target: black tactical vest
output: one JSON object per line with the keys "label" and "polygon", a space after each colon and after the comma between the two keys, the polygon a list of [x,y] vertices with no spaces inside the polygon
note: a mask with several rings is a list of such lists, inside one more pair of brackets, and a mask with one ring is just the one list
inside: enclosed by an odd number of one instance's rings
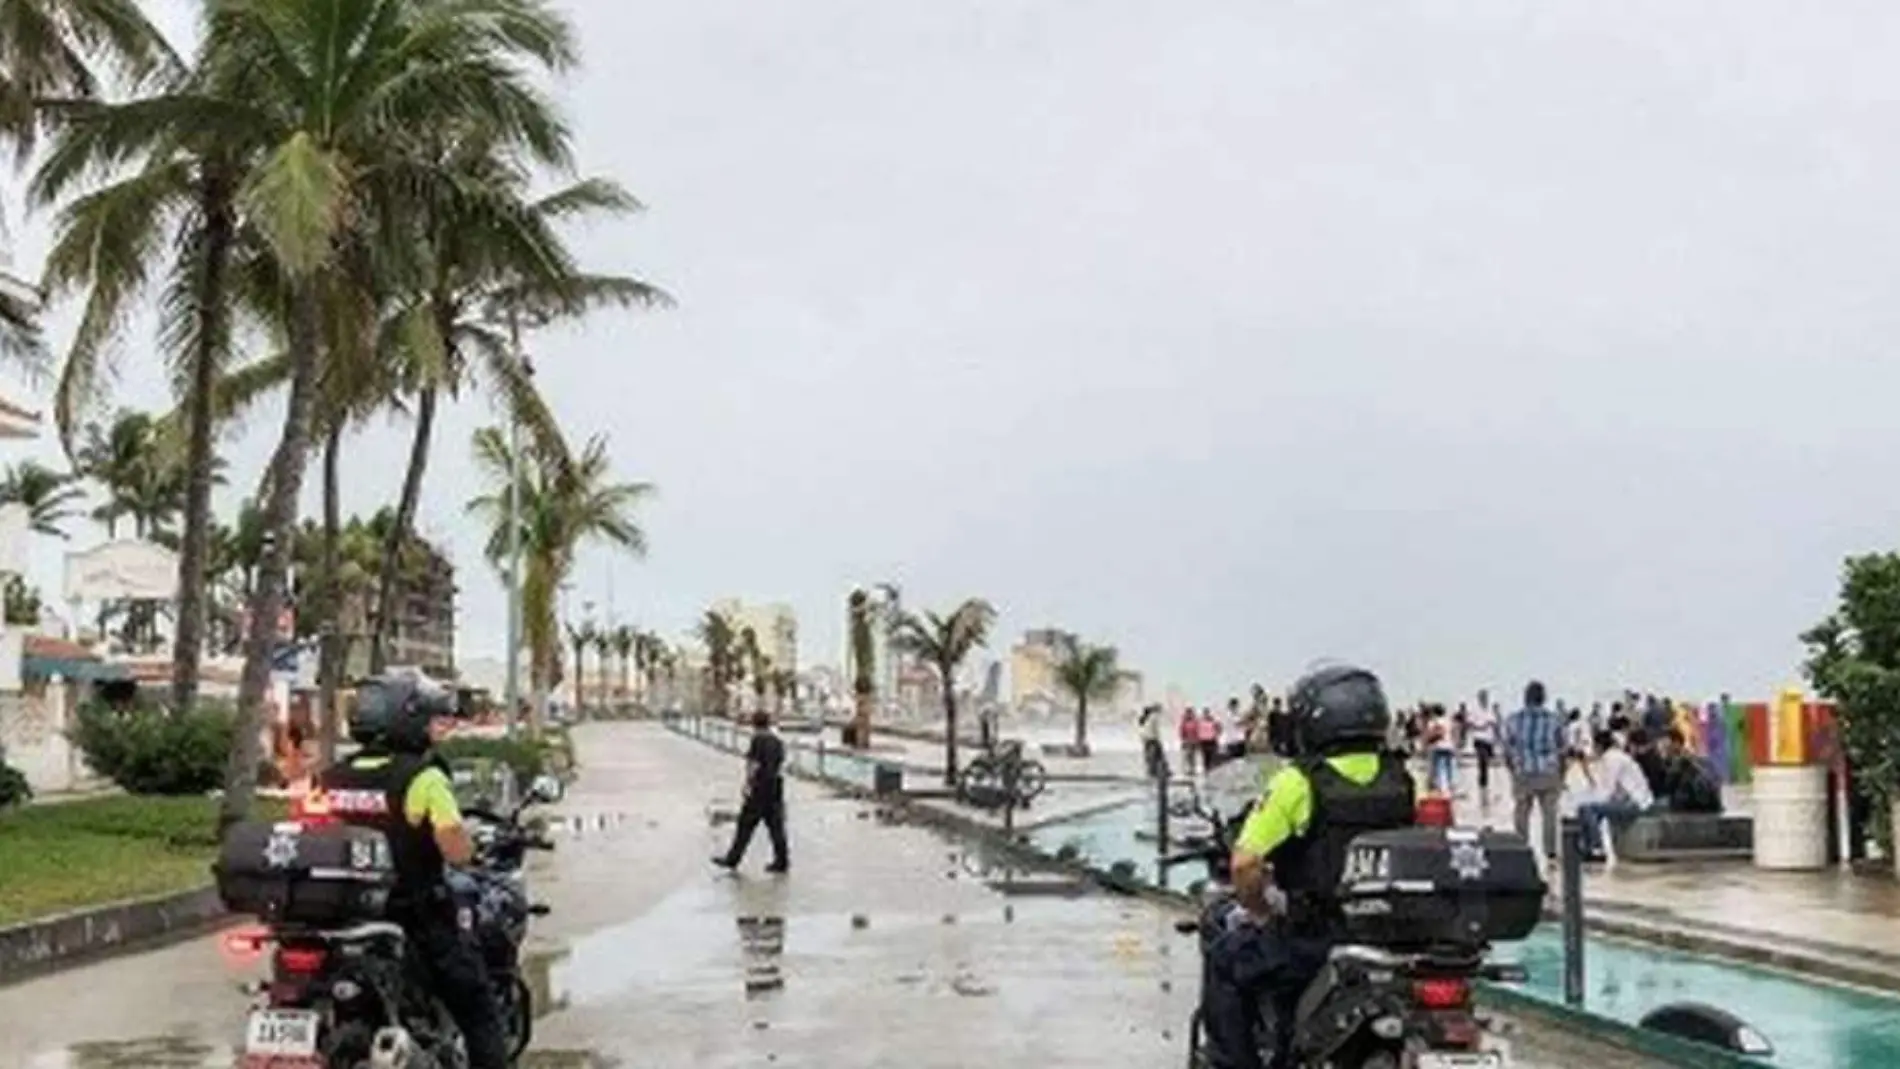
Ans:
{"label": "black tactical vest", "polygon": [[1289,899],[1288,925],[1293,934],[1321,938],[1335,938],[1339,927],[1338,888],[1350,842],[1360,834],[1409,826],[1415,823],[1415,783],[1401,756],[1382,754],[1378,774],[1369,782],[1360,786],[1339,773],[1323,758],[1306,758],[1297,764],[1311,785],[1312,809],[1306,829],[1285,842],[1271,856],[1275,883]]}
{"label": "black tactical vest", "polygon": [[444,861],[430,823],[411,824],[404,813],[406,794],[417,775],[438,763],[420,754],[377,755],[383,762],[364,768],[373,755],[360,755],[326,770],[318,780],[330,813],[345,823],[381,830],[388,840],[398,882],[391,899],[392,909],[418,907],[439,894],[444,885]]}

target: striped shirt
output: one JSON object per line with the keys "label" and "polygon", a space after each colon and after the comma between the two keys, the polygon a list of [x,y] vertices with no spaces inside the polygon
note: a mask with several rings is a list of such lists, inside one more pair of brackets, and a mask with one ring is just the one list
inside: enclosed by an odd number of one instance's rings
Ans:
{"label": "striped shirt", "polygon": [[1564,721],[1552,710],[1542,705],[1522,708],[1510,716],[1506,726],[1505,750],[1507,762],[1515,776],[1555,776],[1561,774],[1564,743]]}

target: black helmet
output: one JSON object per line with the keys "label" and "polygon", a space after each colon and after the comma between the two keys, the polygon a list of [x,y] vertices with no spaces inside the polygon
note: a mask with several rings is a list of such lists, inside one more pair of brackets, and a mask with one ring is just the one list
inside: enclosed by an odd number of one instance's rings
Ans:
{"label": "black helmet", "polygon": [[1293,720],[1296,744],[1301,753],[1316,755],[1378,749],[1386,741],[1391,721],[1390,708],[1378,677],[1369,670],[1352,665],[1338,664],[1317,668],[1300,679],[1292,689],[1287,709]]}
{"label": "black helmet", "polygon": [[450,694],[413,678],[381,676],[362,681],[357,685],[355,705],[349,720],[350,737],[364,747],[398,753],[422,753],[430,748],[429,724],[434,717],[455,715],[455,702]]}

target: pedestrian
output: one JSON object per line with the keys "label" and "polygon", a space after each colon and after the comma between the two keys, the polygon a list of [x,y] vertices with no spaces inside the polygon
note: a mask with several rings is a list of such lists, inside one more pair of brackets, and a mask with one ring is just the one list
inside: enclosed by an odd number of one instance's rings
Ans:
{"label": "pedestrian", "polygon": [[1555,859],[1558,845],[1558,809],[1564,785],[1564,724],[1546,704],[1546,690],[1542,682],[1532,681],[1525,687],[1523,708],[1511,715],[1505,726],[1505,763],[1513,779],[1515,831],[1528,840],[1530,814],[1533,806],[1541,807],[1542,849],[1547,858]]}
{"label": "pedestrian", "polygon": [[1597,785],[1597,797],[1578,806],[1577,815],[1581,845],[1585,859],[1601,859],[1603,845],[1599,829],[1607,821],[1614,827],[1623,826],[1654,807],[1655,800],[1646,776],[1613,733],[1605,731],[1594,736],[1599,758],[1592,779]]}
{"label": "pedestrian", "polygon": [[1199,737],[1198,721],[1191,706],[1183,709],[1178,725],[1178,739],[1181,750],[1184,771],[1192,776],[1198,768]]}
{"label": "pedestrian", "polygon": [[1287,714],[1281,698],[1276,696],[1271,699],[1266,718],[1268,740],[1271,752],[1282,757],[1291,756],[1290,737]]}
{"label": "pedestrian", "polygon": [[1203,707],[1196,723],[1196,735],[1202,771],[1210,771],[1218,764],[1221,735],[1221,725],[1215,717],[1211,708]]}
{"label": "pedestrian", "polygon": [[1482,805],[1488,806],[1490,795],[1490,769],[1494,757],[1499,726],[1497,709],[1481,700],[1476,710],[1470,714],[1470,738],[1477,769],[1478,788]]}
{"label": "pedestrian", "polygon": [[1143,708],[1138,717],[1137,726],[1143,749],[1147,776],[1151,779],[1166,779],[1170,775],[1161,738],[1161,726],[1163,718],[1163,710],[1159,704],[1152,704]]}
{"label": "pedestrian", "polygon": [[742,861],[755,831],[761,822],[766,826],[775,857],[766,871],[780,875],[788,871],[789,859],[785,825],[785,803],[782,774],[785,752],[784,743],[772,732],[770,715],[761,709],[752,714],[751,721],[754,731],[747,753],[743,800],[730,849],[723,855],[713,858],[714,864],[727,869],[735,869]]}
{"label": "pedestrian", "polygon": [[1425,735],[1430,758],[1430,772],[1429,781],[1433,790],[1449,796],[1455,791],[1456,745],[1451,718],[1442,705],[1434,705],[1431,709],[1425,731]]}

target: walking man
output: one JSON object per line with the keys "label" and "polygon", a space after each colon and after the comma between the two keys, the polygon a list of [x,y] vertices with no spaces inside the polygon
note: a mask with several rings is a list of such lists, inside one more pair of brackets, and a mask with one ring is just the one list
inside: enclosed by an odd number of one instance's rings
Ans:
{"label": "walking man", "polygon": [[1528,838],[1530,814],[1533,804],[1541,808],[1542,849],[1546,857],[1555,859],[1558,848],[1558,808],[1564,785],[1564,724],[1557,714],[1546,706],[1546,689],[1541,682],[1533,681],[1525,687],[1524,706],[1510,716],[1506,725],[1504,758],[1511,776],[1514,796],[1514,826],[1517,833]]}
{"label": "walking man", "polygon": [[782,774],[785,751],[783,742],[771,731],[770,716],[762,710],[753,713],[751,719],[754,732],[747,754],[744,799],[737,821],[733,842],[728,852],[713,859],[715,865],[734,870],[742,861],[754,832],[762,821],[766,826],[775,857],[766,871],[779,875],[788,871],[789,859],[785,827],[785,805]]}

